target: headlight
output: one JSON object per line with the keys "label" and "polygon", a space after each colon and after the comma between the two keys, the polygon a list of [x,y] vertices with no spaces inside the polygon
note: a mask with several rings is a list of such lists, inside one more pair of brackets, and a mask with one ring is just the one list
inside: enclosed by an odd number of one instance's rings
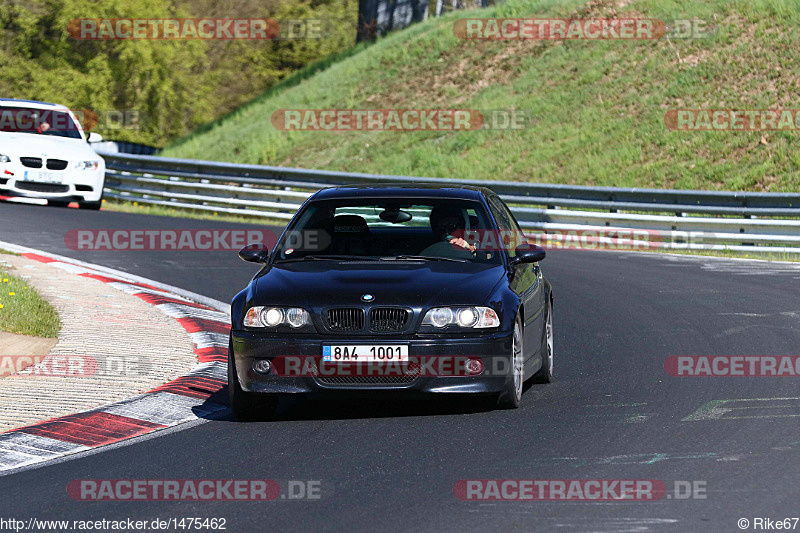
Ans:
{"label": "headlight", "polygon": [[449,324],[453,322],[453,311],[449,308],[438,308],[430,311],[428,314],[429,315],[431,324],[437,327],[444,327]]}
{"label": "headlight", "polygon": [[311,324],[310,316],[308,312],[301,308],[292,308],[270,307],[258,306],[253,307],[248,310],[244,319],[244,325],[247,327],[270,327],[272,328],[287,325],[296,328]]}
{"label": "headlight", "polygon": [[456,325],[463,328],[488,328],[500,326],[499,318],[493,309],[486,307],[462,307],[456,308],[444,307],[429,309],[422,322],[423,325],[431,325],[438,328],[443,328],[449,325]]}
{"label": "headlight", "polygon": [[286,311],[285,315],[285,319],[287,323],[291,326],[295,328],[301,327],[306,324],[310,322],[309,320],[308,313],[304,309],[296,308],[291,308]]}
{"label": "headlight", "polygon": [[99,161],[81,161],[75,164],[78,170],[97,170],[99,166]]}
{"label": "headlight", "polygon": [[7,163],[11,160],[9,156],[2,154],[0,154],[0,163]]}
{"label": "headlight", "polygon": [[284,319],[284,314],[282,309],[274,308],[269,308],[261,311],[260,316],[261,322],[267,326],[271,327],[275,327],[282,323]]}

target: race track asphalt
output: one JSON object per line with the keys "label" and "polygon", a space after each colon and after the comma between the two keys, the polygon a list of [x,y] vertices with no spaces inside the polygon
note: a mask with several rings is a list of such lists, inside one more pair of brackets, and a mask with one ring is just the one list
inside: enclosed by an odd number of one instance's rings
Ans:
{"label": "race track asphalt", "polygon": [[[489,411],[471,403],[318,402],[289,405],[277,421],[242,424],[229,417],[89,456],[0,477],[0,518],[89,520],[225,517],[228,531],[346,530],[363,531],[737,531],[738,518],[773,518],[800,517],[800,380],[792,377],[671,377],[663,366],[670,355],[800,355],[800,266],[617,252],[552,250],[542,265],[555,290],[555,383],[529,387],[518,411]],[[123,270],[227,302],[257,270],[238,259],[235,252],[108,251],[79,253],[64,246],[64,232],[73,229],[193,229],[250,227],[216,222],[0,203],[0,239]],[[226,502],[85,502],[72,500],[65,491],[70,480],[83,479],[233,479],[320,480],[324,497],[318,501]],[[664,498],[658,501],[580,501],[466,502],[454,497],[453,485],[463,479],[657,479],[671,490],[675,481],[697,482],[706,489],[705,498]],[[729,401],[712,410],[700,410],[710,401]]]}

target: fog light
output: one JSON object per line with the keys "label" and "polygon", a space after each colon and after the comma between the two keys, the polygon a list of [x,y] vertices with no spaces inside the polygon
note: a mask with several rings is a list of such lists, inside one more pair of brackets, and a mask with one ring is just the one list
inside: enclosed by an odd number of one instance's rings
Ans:
{"label": "fog light", "polygon": [[271,364],[269,360],[256,360],[253,364],[253,370],[260,374],[268,374],[271,369]]}
{"label": "fog light", "polygon": [[484,368],[484,365],[481,359],[470,358],[469,362],[467,364],[467,368],[468,372],[472,375],[478,375],[482,373]]}

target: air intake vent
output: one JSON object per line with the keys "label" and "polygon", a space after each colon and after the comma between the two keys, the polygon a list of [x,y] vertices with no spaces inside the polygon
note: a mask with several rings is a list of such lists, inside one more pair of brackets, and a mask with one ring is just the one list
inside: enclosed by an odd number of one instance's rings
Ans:
{"label": "air intake vent", "polygon": [[364,310],[357,308],[339,308],[328,310],[327,320],[330,331],[352,332],[361,331],[364,327]]}
{"label": "air intake vent", "polygon": [[339,386],[379,385],[389,386],[394,385],[399,386],[411,384],[416,380],[417,375],[404,375],[400,376],[357,376],[353,377],[335,376],[325,376],[317,378],[318,381],[326,385]]}
{"label": "air intake vent", "polygon": [[19,189],[37,192],[48,193],[66,193],[69,189],[68,185],[33,182],[18,181],[15,186]]}
{"label": "air intake vent", "polygon": [[409,314],[405,309],[389,308],[373,308],[370,312],[370,331],[377,332],[394,332],[401,331],[405,328]]}
{"label": "air intake vent", "polygon": [[33,157],[21,157],[20,160],[23,166],[31,168],[42,168],[42,159]]}

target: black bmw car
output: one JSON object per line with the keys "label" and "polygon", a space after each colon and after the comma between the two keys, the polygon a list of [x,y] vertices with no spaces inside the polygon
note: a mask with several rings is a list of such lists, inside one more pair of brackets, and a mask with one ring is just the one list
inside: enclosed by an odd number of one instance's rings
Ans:
{"label": "black bmw car", "polygon": [[546,251],[526,242],[512,213],[499,197],[487,188],[424,186],[369,186],[325,188],[309,198],[289,223],[272,251],[249,245],[238,254],[243,260],[264,264],[248,286],[233,298],[227,386],[233,411],[239,419],[270,415],[282,394],[360,394],[407,397],[444,394],[480,394],[503,407],[519,407],[525,381],[551,382],[553,374],[553,292],[538,266]]}

